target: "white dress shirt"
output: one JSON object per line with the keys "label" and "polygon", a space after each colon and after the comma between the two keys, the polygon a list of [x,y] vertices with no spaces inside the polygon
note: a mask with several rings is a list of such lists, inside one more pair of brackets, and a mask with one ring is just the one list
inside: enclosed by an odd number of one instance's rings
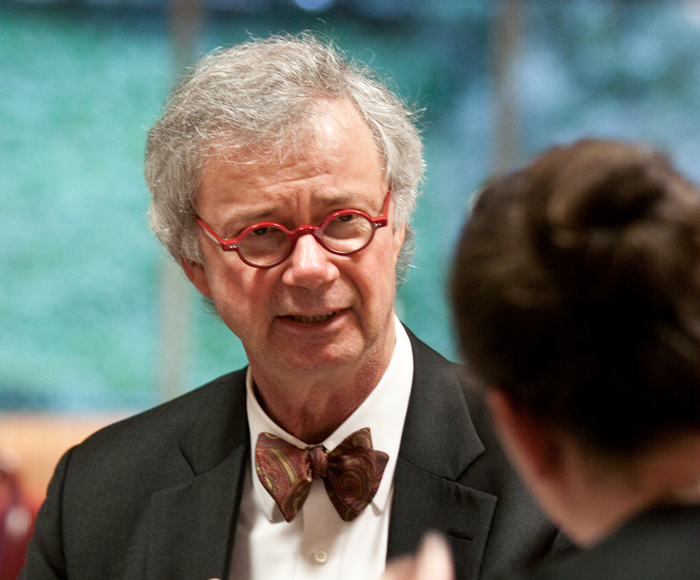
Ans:
{"label": "white dress shirt", "polygon": [[410,341],[402,324],[395,318],[396,342],[390,363],[377,386],[348,419],[322,443],[330,452],[355,430],[370,427],[373,447],[388,454],[389,458],[377,492],[369,506],[351,522],[343,522],[331,503],[321,480],[314,479],[308,497],[299,513],[290,523],[286,522],[275,502],[259,481],[254,468],[254,450],[259,432],[269,432],[301,448],[307,445],[289,434],[271,420],[260,406],[254,394],[250,370],[247,379],[247,406],[252,452],[246,475],[235,535],[229,580],[370,580],[378,577],[385,568],[391,501],[393,494],[393,479],[413,377],[413,359]]}

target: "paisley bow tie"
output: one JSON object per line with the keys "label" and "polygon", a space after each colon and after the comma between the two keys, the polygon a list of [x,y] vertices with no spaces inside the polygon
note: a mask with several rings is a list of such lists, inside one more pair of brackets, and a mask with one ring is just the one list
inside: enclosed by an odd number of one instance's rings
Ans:
{"label": "paisley bow tie", "polygon": [[370,428],[363,428],[351,434],[329,453],[323,445],[308,446],[303,450],[272,434],[263,432],[258,437],[255,452],[256,473],[262,484],[275,501],[287,522],[292,521],[302,506],[307,497],[314,477],[323,479],[328,496],[339,515],[346,522],[352,521],[371,501],[378,489],[388,458],[386,453],[372,449]]}

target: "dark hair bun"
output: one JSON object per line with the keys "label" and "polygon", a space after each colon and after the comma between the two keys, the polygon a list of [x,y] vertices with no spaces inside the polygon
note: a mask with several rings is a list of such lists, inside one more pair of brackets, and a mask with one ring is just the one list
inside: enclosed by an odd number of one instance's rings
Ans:
{"label": "dark hair bun", "polygon": [[648,148],[629,145],[623,148],[617,143],[586,140],[567,150],[560,150],[561,159],[550,159],[559,166],[546,188],[550,196],[545,205],[546,243],[542,248],[544,259],[551,261],[550,271],[557,278],[561,291],[578,300],[609,304],[618,301],[621,309],[638,308],[642,310],[677,299],[680,285],[687,284],[700,253],[697,216],[698,197],[695,188],[676,174],[665,157]]}
{"label": "dark hair bun", "polygon": [[452,276],[452,298],[461,345],[470,365],[483,382],[499,386],[531,413],[554,422],[596,448],[615,452],[641,448],[661,434],[688,428],[700,430],[700,200],[699,190],[672,168],[665,156],[646,147],[614,141],[587,140],[551,149],[525,169],[491,181],[484,187],[463,232]]}

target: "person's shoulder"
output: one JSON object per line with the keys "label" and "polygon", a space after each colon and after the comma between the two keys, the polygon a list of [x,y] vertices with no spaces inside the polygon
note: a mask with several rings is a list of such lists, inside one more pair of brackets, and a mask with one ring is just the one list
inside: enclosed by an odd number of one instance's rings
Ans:
{"label": "person's shoulder", "polygon": [[569,549],[526,570],[496,578],[491,580],[695,580],[700,579],[700,550],[696,549],[700,534],[700,505],[667,505],[656,507],[634,516],[613,533],[594,546],[584,550]]}
{"label": "person's shoulder", "polygon": [[675,505],[660,505],[635,515],[609,536],[590,548],[563,559],[555,560],[550,567],[542,567],[541,574],[535,580],[554,578],[563,578],[570,580],[667,580],[700,580],[700,551],[697,546],[700,535],[700,505],[679,504]]}
{"label": "person's shoulder", "polygon": [[101,429],[89,437],[76,448],[77,455],[89,456],[100,455],[131,450],[134,456],[139,449],[151,450],[164,445],[177,445],[197,424],[214,425],[228,424],[232,415],[245,416],[245,383],[246,369],[242,369],[223,376],[167,402],[107,426]]}
{"label": "person's shoulder", "polygon": [[431,382],[440,384],[453,386],[461,399],[465,402],[472,420],[478,430],[484,429],[489,443],[494,443],[492,426],[490,417],[482,392],[467,365],[449,360],[419,339],[411,330],[405,327],[412,345],[416,375],[421,378],[430,377]]}

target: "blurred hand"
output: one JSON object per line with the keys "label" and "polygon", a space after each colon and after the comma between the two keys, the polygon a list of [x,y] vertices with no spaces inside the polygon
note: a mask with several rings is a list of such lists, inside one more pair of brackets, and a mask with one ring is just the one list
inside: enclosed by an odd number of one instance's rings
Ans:
{"label": "blurred hand", "polygon": [[380,580],[454,580],[454,574],[451,555],[449,547],[443,536],[433,532],[426,535],[422,541],[416,557],[407,557],[392,561],[387,567]]}

